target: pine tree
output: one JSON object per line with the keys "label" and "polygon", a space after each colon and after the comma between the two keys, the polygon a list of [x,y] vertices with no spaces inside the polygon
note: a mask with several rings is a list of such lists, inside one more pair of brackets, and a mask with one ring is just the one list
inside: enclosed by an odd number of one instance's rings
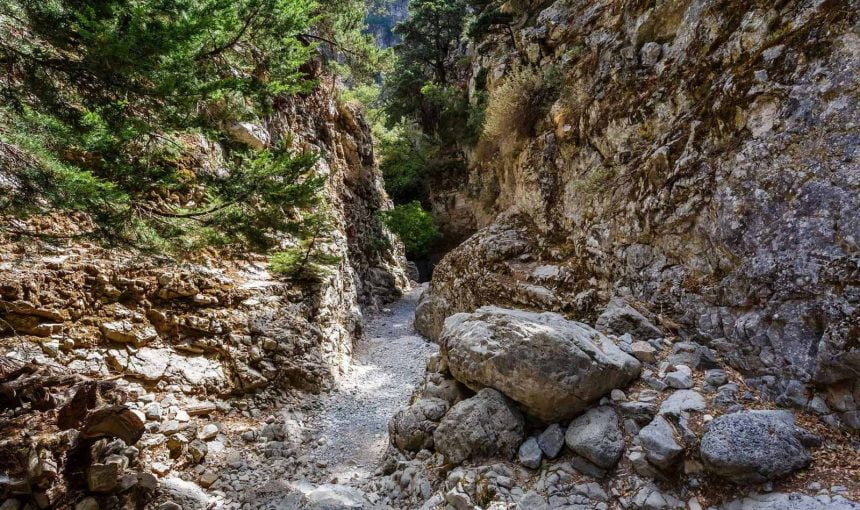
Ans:
{"label": "pine tree", "polygon": [[[46,208],[77,209],[89,213],[98,228],[91,234],[105,240],[116,240],[163,248],[192,248],[201,243],[239,244],[262,250],[273,245],[278,234],[290,230],[290,207],[313,204],[323,183],[308,174],[316,156],[292,153],[282,143],[260,153],[232,141],[226,130],[231,124],[268,114],[279,96],[311,90],[314,84],[301,70],[314,51],[306,36],[317,19],[312,0],[15,0],[0,4],[0,65],[7,72],[0,80],[0,141],[27,152],[33,163],[24,179],[48,199],[47,204],[23,199],[8,205],[20,213],[44,212]],[[224,145],[227,168],[223,175],[189,175],[187,138],[202,134]],[[207,196],[182,210],[167,198],[174,193],[185,193],[203,184]]]}

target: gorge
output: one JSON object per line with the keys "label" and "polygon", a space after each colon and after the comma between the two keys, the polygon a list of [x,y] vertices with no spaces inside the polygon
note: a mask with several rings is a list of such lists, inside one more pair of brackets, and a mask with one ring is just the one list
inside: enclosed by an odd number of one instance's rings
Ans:
{"label": "gorge", "polygon": [[0,12],[0,316],[0,510],[48,508],[101,509],[584,509],[860,510],[860,84],[860,4],[854,0],[468,0],[361,2],[240,1],[106,2],[100,9],[71,0],[42,3],[14,0]]}

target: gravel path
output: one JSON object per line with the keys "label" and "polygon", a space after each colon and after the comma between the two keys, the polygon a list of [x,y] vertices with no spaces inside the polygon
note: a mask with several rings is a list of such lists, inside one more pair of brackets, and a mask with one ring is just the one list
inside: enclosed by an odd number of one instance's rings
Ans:
{"label": "gravel path", "polygon": [[438,348],[415,333],[412,324],[414,312],[421,289],[417,286],[387,311],[373,317],[367,323],[364,338],[357,344],[350,369],[340,382],[337,389],[324,400],[322,412],[312,419],[312,426],[318,428],[321,442],[312,453],[313,458],[326,464],[325,471],[342,482],[368,479],[379,465],[388,443],[387,425],[390,419],[400,407],[407,403],[412,392],[423,376],[426,360]]}

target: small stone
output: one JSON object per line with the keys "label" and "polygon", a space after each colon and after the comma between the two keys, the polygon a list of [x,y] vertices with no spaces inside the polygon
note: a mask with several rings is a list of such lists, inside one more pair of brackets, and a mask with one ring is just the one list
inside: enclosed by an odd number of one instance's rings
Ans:
{"label": "small stone", "polygon": [[640,60],[643,67],[653,67],[660,60],[662,52],[662,46],[658,43],[652,41],[644,44],[641,48],[639,53],[640,55]]}
{"label": "small stone", "polygon": [[200,439],[207,441],[213,439],[217,436],[219,429],[217,425],[213,423],[209,423],[204,426],[199,435]]}
{"label": "small stone", "polygon": [[144,409],[144,414],[147,419],[152,420],[160,420],[162,415],[162,408],[158,403],[154,402],[147,405]]}
{"label": "small stone", "polygon": [[676,365],[676,371],[670,373],[665,376],[664,381],[668,386],[677,389],[688,389],[693,387],[694,383],[692,377],[690,368],[685,365]]}
{"label": "small stone", "polygon": [[176,458],[181,455],[185,448],[189,440],[182,434],[176,434],[168,437],[166,444],[167,448],[170,452],[172,458]]}
{"label": "small stone", "polygon": [[643,363],[656,363],[656,350],[648,342],[642,341],[638,341],[631,344],[631,352],[633,356]]}
{"label": "small stone", "polygon": [[557,457],[564,445],[564,432],[559,424],[552,424],[541,433],[537,440],[541,449],[546,456],[551,459]]}
{"label": "small stone", "polygon": [[198,463],[205,457],[208,451],[207,444],[201,440],[197,439],[188,444],[188,452],[191,456],[193,462]]}
{"label": "small stone", "polygon": [[118,479],[119,471],[117,464],[92,464],[87,470],[87,482],[89,490],[93,492],[110,492],[116,487]]}
{"label": "small stone", "polygon": [[178,421],[174,420],[169,420],[162,423],[159,429],[160,433],[169,436],[177,433],[182,430],[182,426]]}
{"label": "small stone", "polygon": [[[91,497],[87,497],[75,504],[75,510],[99,510],[99,506],[98,502],[95,498]],[[3,507],[0,507],[0,510],[2,510]]]}
{"label": "small stone", "polygon": [[624,444],[617,414],[614,409],[608,406],[601,406],[590,410],[573,420],[568,428],[565,438],[567,446],[575,452],[601,468],[606,469],[613,467],[621,457]]}
{"label": "small stone", "polygon": [[665,400],[660,407],[659,414],[665,414],[677,416],[683,413],[691,411],[703,411],[706,407],[706,403],[701,394],[693,390],[685,389],[676,391]]}
{"label": "small stone", "polygon": [[200,475],[199,482],[202,487],[207,488],[211,487],[219,477],[218,473],[211,470],[206,470]]}
{"label": "small stone", "polygon": [[151,491],[156,489],[158,484],[157,478],[152,474],[148,472],[141,472],[138,476],[138,486],[142,489],[146,491]]}
{"label": "small stone", "polygon": [[170,471],[170,467],[163,463],[159,462],[155,462],[150,465],[152,469],[157,475],[162,476],[166,474]]}
{"label": "small stone", "polygon": [[205,415],[213,413],[216,409],[216,404],[209,402],[202,402],[200,403],[192,404],[186,408],[186,411],[189,416],[196,416]]}
{"label": "small stone", "polygon": [[236,468],[241,467],[244,463],[243,455],[239,452],[234,451],[227,454],[226,460],[227,464],[231,467]]}
{"label": "small stone", "polygon": [[671,467],[683,452],[683,448],[677,441],[674,436],[674,432],[672,426],[662,416],[658,416],[648,425],[641,430],[637,436],[637,439],[645,451],[647,460],[656,466],[662,469],[667,469]]}
{"label": "small stone", "polygon": [[537,440],[535,437],[529,437],[520,447],[518,453],[519,462],[526,467],[533,469],[536,469],[540,466],[542,458],[542,452]]}
{"label": "small stone", "polygon": [[117,487],[116,491],[123,492],[128,490],[137,485],[138,481],[138,477],[136,473],[132,472],[126,472],[120,476]]}
{"label": "small stone", "polygon": [[710,369],[705,372],[705,376],[704,378],[705,382],[715,387],[721,386],[727,383],[728,379],[727,375],[725,371],[721,369]]}
{"label": "small stone", "polygon": [[811,399],[809,403],[809,409],[817,414],[822,414],[820,415],[829,414],[830,410],[825,401],[821,396],[817,395]]}
{"label": "small stone", "polygon": [[621,390],[617,389],[613,389],[610,394],[610,399],[614,402],[621,402],[625,400],[626,400],[626,396],[624,392]]}

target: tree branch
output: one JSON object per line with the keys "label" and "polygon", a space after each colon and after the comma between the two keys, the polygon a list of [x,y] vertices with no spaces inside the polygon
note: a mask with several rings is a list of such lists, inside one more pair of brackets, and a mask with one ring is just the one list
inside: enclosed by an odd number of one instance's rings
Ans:
{"label": "tree branch", "polygon": [[345,47],[337,42],[323,37],[305,33],[300,33],[297,37],[303,38],[307,38],[321,41],[333,46],[360,59],[361,55],[354,51],[350,49]]}
{"label": "tree branch", "polygon": [[202,61],[218,55],[223,52],[231,48],[238,43],[248,30],[252,22],[259,12],[259,7],[253,11],[246,20],[239,32],[229,41],[223,45],[214,49],[194,57],[196,61]]}

